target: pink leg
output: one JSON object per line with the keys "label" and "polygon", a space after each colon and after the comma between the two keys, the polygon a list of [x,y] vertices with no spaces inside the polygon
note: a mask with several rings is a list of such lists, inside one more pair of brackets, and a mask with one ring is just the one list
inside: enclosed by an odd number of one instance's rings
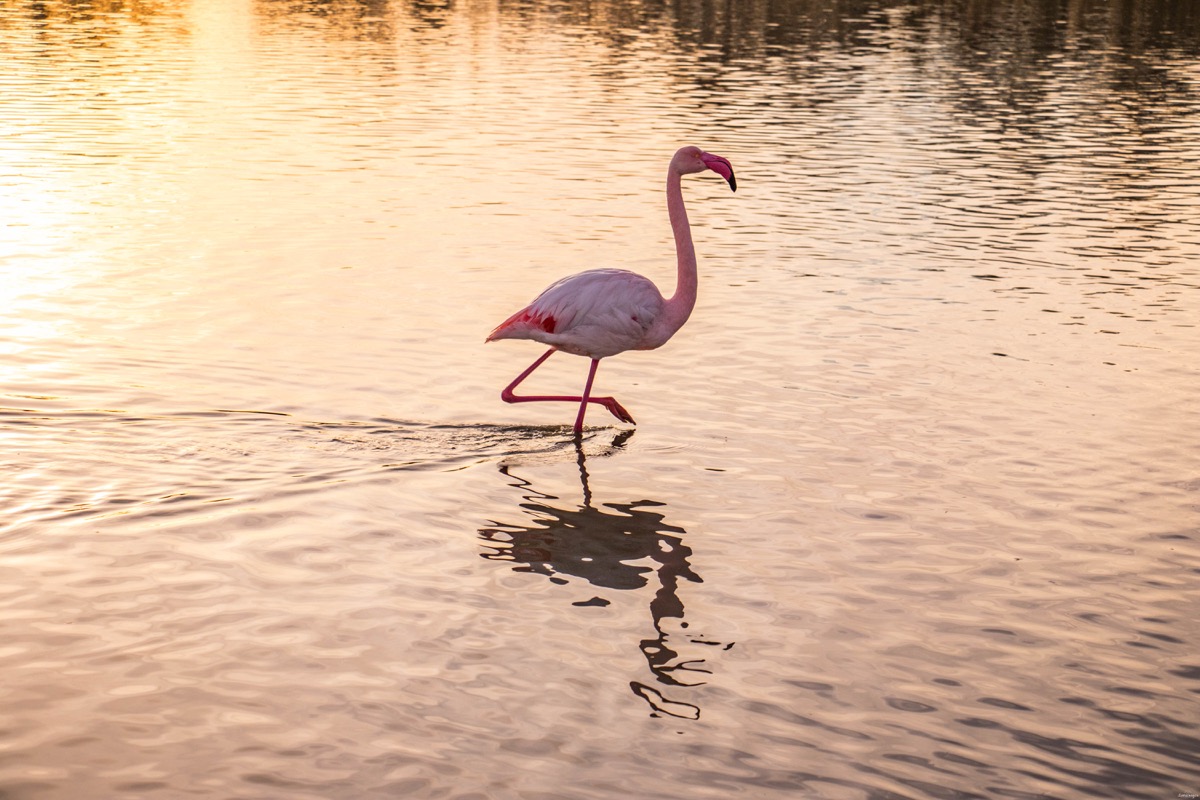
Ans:
{"label": "pink leg", "polygon": [[636,424],[630,414],[613,397],[590,397],[590,391],[599,360],[593,359],[583,396],[519,396],[514,394],[514,389],[552,355],[557,350],[552,348],[541,356],[502,390],[501,399],[509,403],[549,401],[578,402],[581,406],[575,425],[575,432],[581,432],[584,413],[587,403],[596,403],[602,405],[621,421]]}
{"label": "pink leg", "polygon": [[581,399],[580,406],[573,428],[575,434],[578,435],[582,433],[584,419],[588,401],[599,362],[599,359],[592,358],[590,366],[589,372]]}

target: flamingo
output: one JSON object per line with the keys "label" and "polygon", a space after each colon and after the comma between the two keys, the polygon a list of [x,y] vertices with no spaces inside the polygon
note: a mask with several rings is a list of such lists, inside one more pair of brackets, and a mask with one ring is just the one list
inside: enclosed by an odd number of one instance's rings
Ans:
{"label": "flamingo", "polygon": [[[620,421],[636,425],[632,415],[612,397],[591,397],[591,390],[600,360],[628,350],[650,350],[662,346],[685,324],[693,309],[697,295],[697,262],[681,188],[681,176],[712,170],[725,179],[736,192],[736,180],[729,160],[689,145],[676,151],[668,167],[666,192],[668,213],[674,236],[677,258],[677,282],[675,294],[665,299],[651,280],[630,271],[608,268],[589,270],[562,279],[545,289],[536,299],[495,328],[486,338],[487,342],[503,339],[528,339],[551,345],[550,349],[514,379],[500,394],[506,403],[554,401],[580,403],[573,430],[577,437],[582,433],[584,417],[589,403],[601,404]],[[549,357],[559,351],[592,359],[582,396],[542,395],[515,395],[514,390]]]}

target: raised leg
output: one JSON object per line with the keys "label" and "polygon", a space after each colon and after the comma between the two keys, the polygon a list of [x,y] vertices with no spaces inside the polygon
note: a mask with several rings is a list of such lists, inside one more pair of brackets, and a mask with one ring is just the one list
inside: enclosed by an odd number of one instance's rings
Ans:
{"label": "raised leg", "polygon": [[522,382],[544,362],[552,355],[556,352],[556,348],[551,348],[519,375],[507,386],[502,391],[501,395],[503,402],[512,403],[541,400],[547,400],[553,398],[528,396],[520,397],[515,395],[513,391]]}
{"label": "raised leg", "polygon": [[582,429],[582,422],[587,403],[595,403],[603,406],[619,420],[627,423],[636,424],[631,415],[613,397],[590,397],[590,391],[599,360],[593,359],[583,396],[518,396],[513,391],[557,350],[552,348],[541,356],[502,390],[501,397],[505,402],[511,403],[548,401],[579,402],[581,407],[576,421],[575,430],[578,434]]}

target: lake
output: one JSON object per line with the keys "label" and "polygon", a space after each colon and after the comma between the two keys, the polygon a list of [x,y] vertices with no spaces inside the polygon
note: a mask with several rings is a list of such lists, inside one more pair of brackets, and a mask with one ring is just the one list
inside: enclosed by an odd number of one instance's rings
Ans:
{"label": "lake", "polygon": [[[0,544],[0,795],[8,800],[102,798],[571,800],[775,798],[1171,798],[1200,795],[1200,6],[1185,0],[748,0],[744,3],[437,0],[49,0],[0,6],[0,485],[4,500]],[[690,143],[731,160],[739,190],[708,173],[683,182],[699,261],[699,300],[688,324],[663,348],[603,360],[595,389],[628,407],[636,427],[593,407],[577,441],[572,403],[504,404],[499,392],[546,348],[484,337],[560,276],[600,266],[636,271],[671,293],[676,265],[663,185],[670,154]],[[522,387],[538,393],[578,394],[589,362],[558,354]]]}

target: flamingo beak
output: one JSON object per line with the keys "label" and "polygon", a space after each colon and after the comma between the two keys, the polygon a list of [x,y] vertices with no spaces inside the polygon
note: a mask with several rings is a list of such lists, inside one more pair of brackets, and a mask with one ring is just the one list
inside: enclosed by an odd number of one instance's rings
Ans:
{"label": "flamingo beak", "polygon": [[730,186],[732,191],[736,191],[736,181],[731,163],[725,158],[709,153],[701,153],[701,159],[708,168],[727,180]]}

